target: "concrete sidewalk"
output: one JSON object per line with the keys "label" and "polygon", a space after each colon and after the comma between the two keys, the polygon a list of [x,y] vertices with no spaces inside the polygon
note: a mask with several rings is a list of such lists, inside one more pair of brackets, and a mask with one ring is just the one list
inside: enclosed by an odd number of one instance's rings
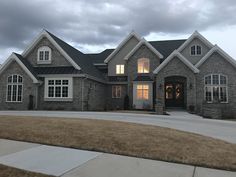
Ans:
{"label": "concrete sidewalk", "polygon": [[0,139],[0,164],[2,164],[30,171],[57,176],[64,177],[122,177],[142,177],[146,176],[151,177],[236,177],[236,172],[232,172],[220,170],[210,169],[179,164],[138,158],[95,152],[66,148],[29,143]]}

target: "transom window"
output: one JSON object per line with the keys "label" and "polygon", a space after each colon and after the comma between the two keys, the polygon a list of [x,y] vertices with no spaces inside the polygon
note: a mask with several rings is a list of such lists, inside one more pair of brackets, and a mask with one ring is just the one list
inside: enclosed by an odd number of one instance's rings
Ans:
{"label": "transom window", "polygon": [[205,81],[205,101],[209,103],[216,102],[227,103],[228,101],[228,92],[227,81],[227,77],[223,75],[219,74],[213,74],[205,76],[204,83]]}
{"label": "transom window", "polygon": [[138,85],[136,86],[137,92],[137,99],[140,100],[148,100],[149,98],[149,85]]}
{"label": "transom window", "polygon": [[202,55],[202,50],[201,46],[197,45],[193,45],[192,47],[191,45],[191,49],[190,54],[193,56],[198,56]]}
{"label": "transom window", "polygon": [[40,47],[38,50],[38,60],[37,58],[38,64],[50,64],[51,62],[51,49],[47,46],[42,46],[44,47]]}
{"label": "transom window", "polygon": [[7,94],[6,98],[7,102],[22,102],[23,88],[23,80],[22,76],[18,75],[12,75],[7,78]]}
{"label": "transom window", "polygon": [[116,65],[116,74],[124,74],[124,65]]}
{"label": "transom window", "polygon": [[112,86],[112,98],[121,98],[121,86]]}
{"label": "transom window", "polygon": [[137,70],[138,68],[138,73],[149,73],[149,59],[147,58],[141,58],[139,59],[138,60],[138,67]]}
{"label": "transom window", "polygon": [[45,81],[46,82],[45,87],[45,98],[64,98],[72,98],[72,78],[55,79],[51,78],[46,78]]}

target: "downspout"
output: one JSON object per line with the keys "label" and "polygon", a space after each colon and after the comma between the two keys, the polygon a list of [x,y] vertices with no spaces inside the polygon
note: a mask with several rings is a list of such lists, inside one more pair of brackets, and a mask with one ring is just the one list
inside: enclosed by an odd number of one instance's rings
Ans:
{"label": "downspout", "polygon": [[82,105],[81,110],[82,111],[84,111],[84,81],[89,78],[87,76],[86,74],[85,78],[82,79],[82,90],[81,94],[82,92],[81,99],[82,97],[82,102],[81,107]]}

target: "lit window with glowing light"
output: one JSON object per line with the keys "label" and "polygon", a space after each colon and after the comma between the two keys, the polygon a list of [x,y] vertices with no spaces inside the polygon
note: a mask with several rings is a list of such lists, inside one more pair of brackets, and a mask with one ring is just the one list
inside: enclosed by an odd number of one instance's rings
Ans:
{"label": "lit window with glowing light", "polygon": [[149,98],[149,85],[137,85],[137,89],[136,87],[137,91],[137,99],[140,100],[148,100]]}
{"label": "lit window with glowing light", "polygon": [[138,73],[149,73],[149,59],[147,58],[141,58],[139,59],[138,60],[138,67],[137,70],[138,68]]}
{"label": "lit window with glowing light", "polygon": [[116,74],[124,74],[124,65],[116,65]]}

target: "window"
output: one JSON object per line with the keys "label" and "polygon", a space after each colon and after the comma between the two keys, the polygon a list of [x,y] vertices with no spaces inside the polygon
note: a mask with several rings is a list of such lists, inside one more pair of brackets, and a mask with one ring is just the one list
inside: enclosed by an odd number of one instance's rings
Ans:
{"label": "window", "polygon": [[23,88],[23,81],[22,76],[18,75],[12,75],[7,78],[7,96],[6,98],[7,102],[22,102]]}
{"label": "window", "polygon": [[121,98],[121,86],[112,86],[112,98]]}
{"label": "window", "polygon": [[51,49],[49,47],[45,46],[41,47],[38,49],[38,64],[50,64],[51,62]]}
{"label": "window", "polygon": [[72,83],[72,78],[65,78],[61,79],[57,78],[46,78],[45,81],[45,98],[53,99],[57,100],[58,99],[63,99],[72,98],[72,92],[73,88]]}
{"label": "window", "polygon": [[227,80],[226,76],[219,74],[210,74],[212,75],[205,76],[204,83],[205,81],[205,93],[204,95],[206,102],[210,103],[215,102],[227,103],[228,101],[228,95]]}
{"label": "window", "polygon": [[137,89],[136,87],[137,91],[137,99],[140,100],[148,100],[149,98],[149,85],[137,85]]}
{"label": "window", "polygon": [[116,65],[116,74],[124,74],[124,65]]}
{"label": "window", "polygon": [[201,46],[197,45],[193,45],[192,47],[191,45],[190,52],[191,56],[200,56],[202,54],[202,50]]}
{"label": "window", "polygon": [[147,58],[142,58],[138,60],[138,67],[137,70],[138,68],[138,73],[149,73],[149,59]]}

